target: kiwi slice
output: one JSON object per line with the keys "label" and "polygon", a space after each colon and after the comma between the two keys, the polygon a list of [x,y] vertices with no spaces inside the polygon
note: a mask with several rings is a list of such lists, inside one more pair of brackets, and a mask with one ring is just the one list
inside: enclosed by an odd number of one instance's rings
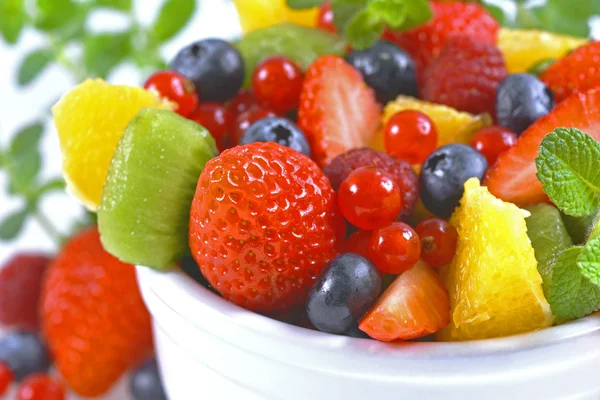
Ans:
{"label": "kiwi slice", "polygon": [[198,179],[207,161],[217,154],[216,144],[209,132],[201,126],[170,111],[147,108],[141,110],[130,122],[116,148],[103,189],[98,215],[98,223],[102,242],[106,250],[124,262],[152,267],[161,270],[170,268],[174,262],[189,253],[188,238],[189,214]]}
{"label": "kiwi slice", "polygon": [[573,242],[568,232],[562,219],[560,211],[555,207],[548,204],[538,204],[526,208],[532,215],[526,219],[528,232],[527,233],[532,243],[538,265],[538,269],[543,281],[543,292],[548,299],[552,279],[554,263],[560,254],[569,247],[573,246]]}

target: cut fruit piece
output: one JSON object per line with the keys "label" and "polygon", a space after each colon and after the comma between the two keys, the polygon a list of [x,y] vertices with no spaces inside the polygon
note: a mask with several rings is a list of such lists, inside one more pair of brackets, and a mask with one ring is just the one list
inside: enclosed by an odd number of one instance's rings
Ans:
{"label": "cut fruit piece", "polygon": [[540,145],[544,137],[558,127],[577,128],[592,136],[595,140],[600,140],[600,91],[592,90],[587,92],[575,94],[556,106],[549,114],[541,118],[523,132],[516,144],[509,150],[500,156],[497,161],[488,171],[483,183],[487,186],[493,195],[505,201],[514,203],[521,206],[546,202],[548,198],[544,192],[541,184],[536,176],[537,170],[535,164]]}
{"label": "cut fruit piece", "polygon": [[[438,136],[437,148],[452,143],[459,143],[468,144],[473,134],[482,128],[492,124],[492,119],[488,114],[476,115],[458,111],[450,107],[421,100],[407,96],[400,96],[395,100],[387,104],[384,109],[381,126],[383,127],[392,116],[401,111],[410,110],[415,110],[420,111],[428,115],[433,121],[437,130]],[[380,151],[385,151],[383,139],[383,130],[380,130],[374,137],[369,146]]]}
{"label": "cut fruit piece", "polygon": [[547,299],[549,297],[554,263],[561,253],[568,248],[573,246],[573,242],[567,231],[559,210],[555,207],[544,203],[525,208],[532,214],[526,220],[528,237],[530,238],[538,265],[538,269],[543,281],[543,290]]}
{"label": "cut fruit piece", "polygon": [[243,58],[246,72],[245,86],[251,85],[251,77],[258,64],[266,58],[276,55],[289,58],[306,70],[317,57],[325,55],[344,55],[346,48],[346,43],[337,35],[315,28],[309,28],[289,23],[281,23],[249,33],[242,38],[236,45]]}
{"label": "cut fruit piece", "polygon": [[500,337],[527,332],[551,326],[553,320],[550,307],[543,294],[542,279],[539,274],[533,248],[528,237],[525,219],[529,213],[509,203],[505,203],[492,196],[485,187],[481,187],[478,179],[472,178],[465,183],[465,193],[460,205],[450,221],[457,229],[459,236],[457,251],[445,281],[450,294],[452,311],[450,324],[439,336],[441,340],[452,341],[474,340]]}
{"label": "cut fruit piece", "polygon": [[498,34],[498,46],[502,52],[506,61],[509,73],[522,73],[526,72],[537,63],[543,60],[550,59],[558,59],[564,56],[570,51],[586,43],[588,39],[556,34],[544,31],[501,28]]}
{"label": "cut fruit piece", "polygon": [[372,139],[380,124],[380,105],[376,102],[374,90],[365,85],[362,75],[354,68],[337,56],[324,56],[317,59],[310,67],[306,74],[300,98],[298,113],[298,125],[305,134],[310,143],[313,159],[322,167],[327,165],[337,156],[350,150],[365,147]]}
{"label": "cut fruit piece", "polygon": [[380,297],[368,313],[364,316],[359,325],[359,329],[366,333],[371,337],[380,341],[409,340],[426,336],[439,331],[449,324],[449,300],[448,293],[436,272],[424,261],[420,260],[412,268],[396,278]]}
{"label": "cut fruit piece", "polygon": [[209,132],[199,125],[167,110],[143,109],[134,118],[126,129],[113,157],[102,195],[102,199],[98,212],[98,220],[103,246],[116,257],[128,263],[162,269],[174,266],[174,262],[189,253],[188,238],[189,213],[198,180],[206,162],[218,154],[215,143]]}
{"label": "cut fruit piece", "polygon": [[286,6],[285,0],[233,0],[237,9],[242,29],[245,34],[252,31],[280,23],[285,22],[289,22],[309,27],[314,27],[316,23],[317,17],[319,11],[318,7],[302,10],[295,10]]}
{"label": "cut fruit piece", "polygon": [[54,106],[52,110],[63,156],[63,172],[69,191],[74,195],[91,211],[95,211],[98,206],[109,165],[115,148],[129,121],[144,107],[151,107],[173,109],[175,105],[161,100],[156,93],[137,87],[111,85],[99,79],[85,81],[72,89]]}

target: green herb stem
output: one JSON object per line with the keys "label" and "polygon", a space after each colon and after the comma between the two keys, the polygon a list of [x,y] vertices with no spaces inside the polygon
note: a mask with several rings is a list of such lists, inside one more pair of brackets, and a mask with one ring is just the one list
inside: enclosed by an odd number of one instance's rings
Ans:
{"label": "green herb stem", "polygon": [[63,244],[66,239],[64,235],[62,235],[59,231],[49,219],[38,209],[33,213],[35,219],[44,231],[55,243],[59,248]]}

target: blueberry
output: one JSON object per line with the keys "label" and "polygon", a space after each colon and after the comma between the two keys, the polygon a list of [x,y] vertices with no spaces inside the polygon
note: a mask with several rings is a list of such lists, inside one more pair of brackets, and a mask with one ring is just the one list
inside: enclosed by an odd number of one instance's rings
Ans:
{"label": "blueberry", "polygon": [[497,89],[496,100],[496,111],[498,123],[514,131],[515,133],[520,134],[539,118],[549,113],[554,106],[554,101],[553,94],[547,86],[535,76],[530,74],[521,73],[507,76],[499,85]]}
{"label": "blueberry", "polygon": [[145,363],[135,371],[132,373],[130,380],[130,391],[134,400],[167,400],[163,385],[162,379],[160,375],[157,363],[155,359],[151,359]]}
{"label": "blueberry", "polygon": [[370,337],[364,332],[359,329],[357,324],[355,324],[349,329],[345,332],[342,334],[345,336],[357,338],[370,339]]}
{"label": "blueberry", "polygon": [[372,47],[361,51],[355,50],[346,56],[346,61],[360,71],[367,85],[375,90],[377,100],[381,103],[385,104],[393,100],[400,94],[416,97],[418,91],[417,87],[416,72],[414,61],[406,51],[387,41],[378,41]]}
{"label": "blueberry", "polygon": [[381,279],[373,264],[362,256],[352,253],[346,253],[338,256],[328,263],[309,294],[306,310],[311,323],[319,330],[330,333],[343,334],[353,327],[357,322],[368,310],[380,293],[381,285]]}
{"label": "blueberry", "polygon": [[310,147],[306,138],[303,133],[296,124],[285,118],[273,117],[269,117],[260,120],[251,125],[244,133],[238,144],[243,145],[258,142],[274,142],[284,146],[289,147],[310,157],[311,157]]}
{"label": "blueberry", "polygon": [[51,362],[45,346],[38,335],[28,332],[17,331],[8,334],[0,340],[0,361],[8,365],[15,375],[16,379],[20,380],[33,373],[46,372],[50,368]]}
{"label": "blueberry", "polygon": [[205,102],[209,101],[224,102],[234,97],[240,89],[244,80],[244,62],[239,52],[228,43],[220,39],[204,39],[188,46],[181,50],[170,64],[169,69],[185,76],[194,82],[201,100]]}
{"label": "blueberry", "polygon": [[487,159],[476,150],[469,146],[461,144],[452,144],[441,147],[430,154],[423,164],[420,179],[420,193],[423,203],[430,212],[442,218],[449,218],[458,204],[464,192],[464,184],[469,178],[476,177],[482,179],[488,167]]}

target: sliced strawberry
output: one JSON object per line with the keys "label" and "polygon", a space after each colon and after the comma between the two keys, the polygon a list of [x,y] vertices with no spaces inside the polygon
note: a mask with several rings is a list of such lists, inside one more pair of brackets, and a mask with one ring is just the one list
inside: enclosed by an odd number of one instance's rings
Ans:
{"label": "sliced strawberry", "polygon": [[408,340],[423,337],[438,332],[450,323],[450,305],[448,292],[436,272],[424,261],[419,261],[413,268],[400,275],[383,294],[359,324],[359,328],[373,338],[381,341]]}
{"label": "sliced strawberry", "polygon": [[541,118],[528,128],[520,137],[516,144],[507,152],[501,155],[496,162],[488,171],[483,183],[488,187],[491,193],[503,200],[522,206],[543,202],[548,200],[536,175],[537,171],[535,162],[541,142],[545,136],[558,127],[577,128],[600,140],[600,90],[590,90],[583,93],[576,93],[557,105],[549,114]]}
{"label": "sliced strawberry", "polygon": [[379,127],[381,109],[375,99],[374,92],[364,84],[361,74],[341,58],[333,56],[325,56],[317,59],[307,71],[300,99],[300,104],[298,112],[298,125],[305,133],[309,141],[313,155],[313,159],[322,167],[328,164],[334,157],[351,149],[365,147],[369,142]]}

